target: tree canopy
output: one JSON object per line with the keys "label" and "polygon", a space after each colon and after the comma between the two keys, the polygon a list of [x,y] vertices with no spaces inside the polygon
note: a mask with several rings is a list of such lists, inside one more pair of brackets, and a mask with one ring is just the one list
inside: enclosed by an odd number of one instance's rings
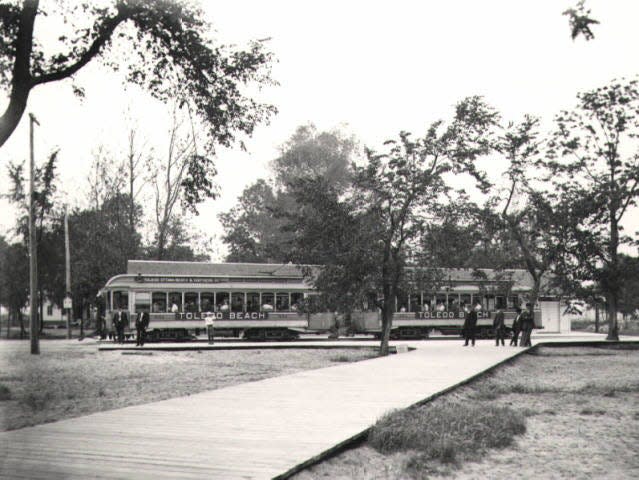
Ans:
{"label": "tree canopy", "polygon": [[[271,169],[274,175],[274,182],[259,180],[245,188],[236,206],[219,216],[225,232],[223,239],[229,250],[227,261],[270,262],[286,262],[292,259],[291,251],[294,232],[289,228],[288,213],[297,211],[300,207],[292,191],[310,179],[315,179],[341,192],[349,183],[352,175],[351,163],[356,151],[356,140],[336,129],[329,131],[318,131],[314,125],[309,124],[298,127],[289,140],[280,147],[280,155],[271,162]],[[306,261],[314,261],[307,256]]]}
{"label": "tree canopy", "polygon": [[[127,81],[145,88],[155,97],[164,101],[177,97],[195,111],[207,126],[208,138],[211,144],[231,145],[238,133],[250,134],[258,123],[265,121],[276,111],[274,107],[260,103],[244,94],[242,86],[252,84],[263,85],[271,83],[269,67],[272,58],[260,42],[253,42],[245,51],[214,43],[209,34],[210,28],[201,10],[188,0],[118,0],[97,4],[90,2],[47,2],[43,5],[37,0],[0,4],[0,86],[9,90],[9,104],[0,118],[0,147],[5,143],[17,126],[25,110],[30,92],[39,85],[71,78],[89,63],[98,60],[112,69],[125,71]],[[48,22],[54,21],[59,30],[55,41],[38,34],[35,18]],[[197,183],[198,174],[196,161],[191,172],[192,180]],[[82,89],[74,85],[76,92],[81,95]]]}

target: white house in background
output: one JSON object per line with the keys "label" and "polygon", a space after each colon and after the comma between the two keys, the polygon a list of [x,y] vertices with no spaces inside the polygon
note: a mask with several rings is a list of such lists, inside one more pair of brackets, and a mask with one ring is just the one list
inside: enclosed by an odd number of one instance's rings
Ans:
{"label": "white house in background", "polygon": [[[63,309],[54,303],[49,300],[45,300],[43,307],[43,320],[46,326],[47,323],[56,323],[65,322],[65,318],[63,313]],[[27,317],[30,313],[30,307],[28,303],[22,310],[22,313]]]}

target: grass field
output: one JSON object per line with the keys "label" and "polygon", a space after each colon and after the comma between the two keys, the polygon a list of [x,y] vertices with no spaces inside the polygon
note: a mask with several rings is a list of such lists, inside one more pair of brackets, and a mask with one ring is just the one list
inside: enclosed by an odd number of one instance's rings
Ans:
{"label": "grass field", "polygon": [[[486,376],[422,406],[382,418],[374,428],[367,442],[298,474],[296,480],[325,478],[345,480],[355,479],[386,480],[440,478],[469,479],[528,479],[532,478],[573,479],[622,479],[639,478],[639,376],[639,350],[600,348],[554,348],[546,347],[533,354],[526,355]],[[494,415],[495,409],[503,409],[499,415]]]}
{"label": "grass field", "polygon": [[251,381],[373,357],[377,351],[365,350],[316,350],[308,349],[290,350],[244,350],[173,352],[148,352],[124,355],[120,352],[98,352],[95,341],[42,340],[40,356],[29,355],[29,341],[0,340],[0,431],[19,428],[106,410],[182,396]]}
{"label": "grass field", "polygon": [[[618,325],[620,335],[639,336],[639,319],[628,318],[624,320],[620,319]],[[571,322],[572,331],[580,331],[595,332],[596,328],[595,321],[591,319],[576,319]],[[599,324],[599,333],[608,333],[608,326],[607,321],[601,320]]]}

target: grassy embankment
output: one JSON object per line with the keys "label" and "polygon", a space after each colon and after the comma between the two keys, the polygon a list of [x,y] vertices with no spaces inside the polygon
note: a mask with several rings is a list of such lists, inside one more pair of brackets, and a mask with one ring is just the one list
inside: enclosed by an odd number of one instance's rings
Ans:
{"label": "grassy embankment", "polygon": [[386,480],[440,478],[475,479],[551,478],[556,479],[639,478],[639,458],[636,454],[639,438],[639,349],[583,348],[547,348],[521,358],[476,381],[424,405],[386,415],[373,427],[367,442],[298,474],[295,478],[301,480],[321,478]]}
{"label": "grassy embankment", "polygon": [[60,340],[46,340],[41,342],[41,356],[29,355],[29,342],[0,340],[0,431],[24,427],[106,410],[182,396],[256,380],[370,358],[376,355],[376,350],[315,350],[309,349],[289,350],[245,350],[170,352],[139,352],[144,354],[124,355],[120,352],[98,352],[96,343],[89,340],[84,342]]}

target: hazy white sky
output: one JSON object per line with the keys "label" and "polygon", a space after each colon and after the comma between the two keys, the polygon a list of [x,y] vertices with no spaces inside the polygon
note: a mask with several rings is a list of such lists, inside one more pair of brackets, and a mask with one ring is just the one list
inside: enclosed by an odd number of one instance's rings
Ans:
{"label": "hazy white sky", "polygon": [[[342,1],[325,0],[321,2],[236,0],[203,2],[220,42],[244,44],[248,39],[272,38],[268,44],[277,59],[272,75],[280,84],[261,93],[260,98],[277,106],[280,113],[267,125],[260,126],[247,144],[248,152],[237,150],[219,152],[217,163],[221,197],[202,206],[196,224],[209,235],[220,233],[216,214],[231,207],[245,186],[268,173],[268,162],[277,155],[277,149],[301,123],[313,122],[322,130],[344,124],[364,144],[375,148],[404,129],[421,135],[429,121],[450,117],[452,106],[464,96],[482,94],[506,119],[518,120],[525,112],[540,116],[548,125],[557,111],[574,106],[576,92],[603,85],[615,78],[635,76],[639,71],[639,30],[635,27],[639,12],[639,2],[632,0],[590,0],[586,2],[602,25],[595,26],[595,41],[570,40],[567,18],[560,14],[576,1],[554,0]],[[96,64],[77,75],[77,83],[86,89],[86,99],[81,102],[72,95],[69,81],[37,87],[29,100],[28,111],[34,112],[42,125],[37,131],[37,159],[42,160],[53,147],[60,147],[60,175],[70,203],[80,201],[93,150],[101,142],[114,151],[125,146],[127,124],[122,120],[127,109],[151,142],[159,142],[166,127],[163,107],[150,101],[144,93],[132,88],[125,89],[115,76]],[[9,160],[28,158],[28,123],[26,114],[19,128],[0,152],[0,192],[7,189],[6,166]],[[14,213],[3,200],[0,204],[0,227],[6,231],[14,222]],[[625,223],[629,231],[639,230],[639,215],[635,209]]]}

